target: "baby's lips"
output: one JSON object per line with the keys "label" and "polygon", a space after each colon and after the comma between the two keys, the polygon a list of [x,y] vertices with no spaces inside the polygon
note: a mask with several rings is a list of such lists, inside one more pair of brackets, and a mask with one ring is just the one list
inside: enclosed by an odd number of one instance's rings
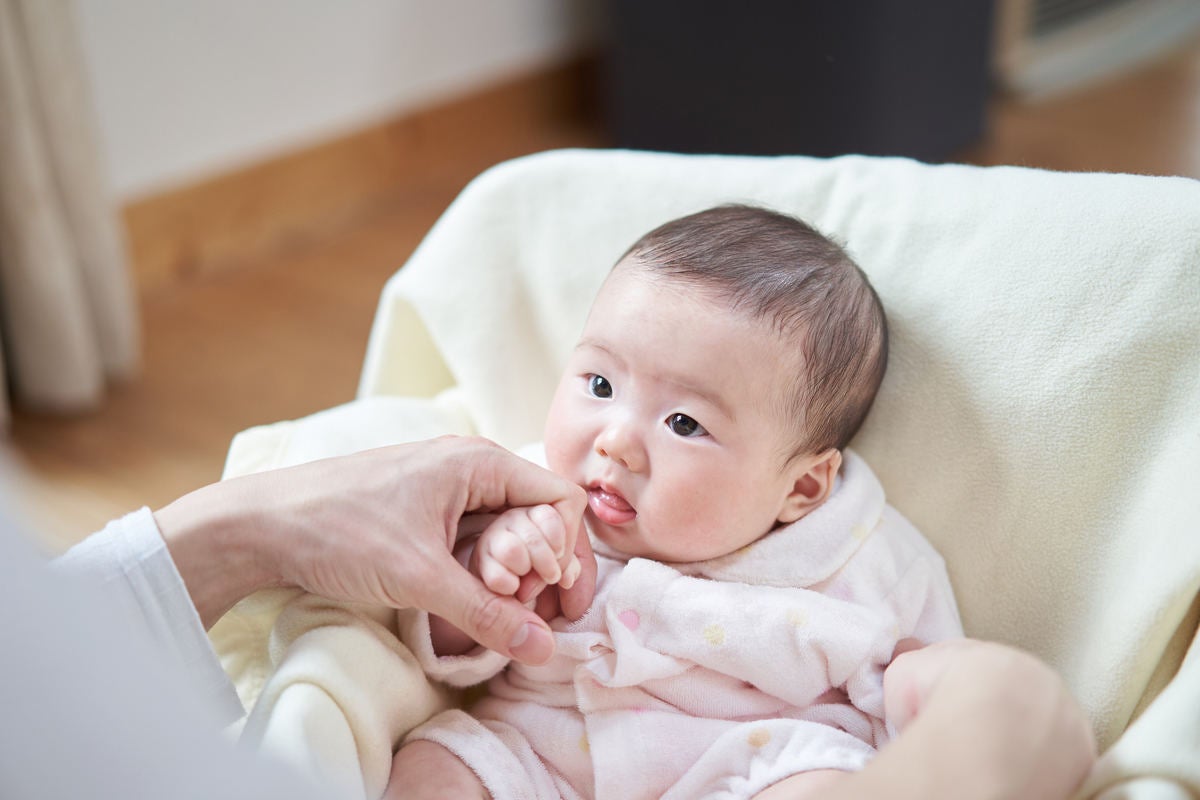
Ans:
{"label": "baby's lips", "polygon": [[593,490],[597,496],[603,503],[617,511],[624,513],[634,512],[634,510],[627,500],[619,493],[601,486],[597,486]]}
{"label": "baby's lips", "polygon": [[620,495],[601,486],[596,486],[588,491],[589,507],[594,515],[602,522],[612,525],[622,525],[634,519],[638,515],[633,506]]}

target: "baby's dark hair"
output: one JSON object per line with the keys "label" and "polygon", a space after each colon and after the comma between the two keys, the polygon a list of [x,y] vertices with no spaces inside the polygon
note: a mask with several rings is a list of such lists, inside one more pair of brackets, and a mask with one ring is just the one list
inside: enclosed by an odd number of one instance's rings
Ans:
{"label": "baby's dark hair", "polygon": [[641,237],[623,256],[653,273],[690,282],[730,301],[732,308],[771,322],[782,335],[798,334],[805,372],[796,392],[786,400],[786,412],[795,422],[801,438],[794,455],[844,448],[860,428],[876,396],[886,369],[888,353],[888,327],[882,304],[866,276],[842,248],[799,219],[762,208],[744,205],[724,205],[668,222]]}

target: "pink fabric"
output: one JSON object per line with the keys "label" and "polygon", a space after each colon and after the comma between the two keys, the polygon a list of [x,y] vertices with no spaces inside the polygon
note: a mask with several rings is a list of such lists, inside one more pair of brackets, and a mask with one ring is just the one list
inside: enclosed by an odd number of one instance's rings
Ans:
{"label": "pink fabric", "polygon": [[889,737],[883,709],[882,676],[898,641],[910,637],[926,643],[961,635],[961,626],[942,558],[900,514],[885,504],[882,487],[864,461],[848,451],[842,476],[829,500],[808,516],[738,552],[708,562],[670,565],[600,551],[597,595],[588,613],[578,621],[554,620],[558,651],[550,664],[535,668],[513,663],[506,668],[495,652],[455,658],[434,657],[424,616],[407,631],[406,639],[431,677],[463,685],[491,678],[488,695],[467,715],[457,711],[438,715],[408,736],[442,743],[472,768],[496,798],[745,798],[788,776],[813,769],[858,770]]}

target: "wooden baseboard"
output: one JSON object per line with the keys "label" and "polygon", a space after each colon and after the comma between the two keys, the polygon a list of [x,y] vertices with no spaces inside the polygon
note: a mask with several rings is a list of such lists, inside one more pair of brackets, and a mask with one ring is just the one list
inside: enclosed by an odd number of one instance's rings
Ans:
{"label": "wooden baseboard", "polygon": [[434,186],[461,185],[495,162],[549,147],[602,144],[594,101],[596,58],[587,57],[531,74],[451,102],[399,117],[339,138],[191,185],[130,203],[122,211],[137,284],[143,295],[249,264],[336,233],[381,208],[416,198]]}

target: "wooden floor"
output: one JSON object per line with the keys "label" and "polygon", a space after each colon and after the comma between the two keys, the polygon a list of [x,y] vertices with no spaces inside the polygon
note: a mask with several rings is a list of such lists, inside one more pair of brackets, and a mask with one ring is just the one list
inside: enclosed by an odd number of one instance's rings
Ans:
{"label": "wooden floor", "polygon": [[[17,411],[13,420],[12,445],[24,474],[14,479],[54,548],[64,546],[119,514],[143,505],[160,506],[185,491],[218,478],[231,436],[247,426],[304,415],[352,399],[379,291],[466,181],[489,164],[463,162],[461,171],[418,197],[377,209],[323,240],[264,259],[239,271],[209,277],[188,287],[162,290],[143,298],[144,366],[140,379],[115,389],[102,410],[82,418],[64,419]],[[1200,176],[1200,44],[1114,82],[1031,104],[998,97],[994,103],[988,139],[961,157],[976,164],[1017,164],[1063,170],[1095,170]],[[531,131],[501,147],[505,157],[560,146],[604,146],[603,136],[594,126]]]}

